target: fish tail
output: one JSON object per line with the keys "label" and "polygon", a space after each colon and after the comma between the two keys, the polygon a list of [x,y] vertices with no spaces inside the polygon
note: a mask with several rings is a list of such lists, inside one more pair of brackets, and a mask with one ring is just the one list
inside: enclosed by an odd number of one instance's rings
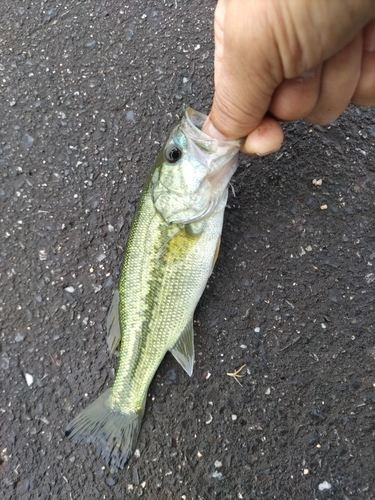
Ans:
{"label": "fish tail", "polygon": [[144,406],[139,410],[131,408],[121,408],[111,404],[112,388],[107,390],[70,422],[66,428],[65,435],[74,442],[81,443],[92,443],[96,445],[103,459],[110,465],[123,468],[126,463],[133,453],[140,429],[144,410]]}

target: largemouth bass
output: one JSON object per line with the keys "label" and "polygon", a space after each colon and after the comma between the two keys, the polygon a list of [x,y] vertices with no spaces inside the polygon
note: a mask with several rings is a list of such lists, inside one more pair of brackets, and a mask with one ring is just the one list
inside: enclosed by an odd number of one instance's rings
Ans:
{"label": "largemouth bass", "polygon": [[107,463],[122,468],[133,452],[140,429],[149,386],[159,365],[169,350],[188,374],[192,375],[194,359],[193,314],[211,273],[218,253],[229,181],[236,168],[240,141],[218,141],[200,131],[207,116],[188,108],[181,122],[173,129],[157,159],[142,193],[140,203],[129,235],[118,289],[115,293],[107,321],[109,346],[113,352],[121,339],[119,366],[112,386],[78,415],[67,427],[66,436],[77,442],[94,443]]}

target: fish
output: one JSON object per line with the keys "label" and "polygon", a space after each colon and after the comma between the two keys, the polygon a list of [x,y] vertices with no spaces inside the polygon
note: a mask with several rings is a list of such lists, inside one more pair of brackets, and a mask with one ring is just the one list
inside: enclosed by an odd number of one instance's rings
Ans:
{"label": "fish", "polygon": [[169,350],[188,375],[192,376],[194,360],[194,342],[193,317],[196,307],[214,267],[219,250],[229,182],[237,167],[237,160],[241,142],[214,139],[204,133],[202,128],[207,116],[187,107],[182,118],[172,130],[158,156],[142,192],[139,205],[128,237],[122,270],[107,318],[107,344],[113,354],[120,342],[120,354],[118,368],[112,385],[68,424],[64,434],[74,442],[95,444],[102,458],[109,464],[122,469],[133,453],[140,431],[149,386],[165,355]]}

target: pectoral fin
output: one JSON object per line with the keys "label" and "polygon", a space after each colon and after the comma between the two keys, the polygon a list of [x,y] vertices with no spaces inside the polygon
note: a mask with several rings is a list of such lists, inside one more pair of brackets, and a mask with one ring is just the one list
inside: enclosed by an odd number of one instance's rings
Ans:
{"label": "pectoral fin", "polygon": [[159,250],[156,256],[156,261],[158,264],[164,261],[168,264],[168,261],[182,260],[196,243],[201,234],[200,226],[192,229],[191,225],[178,229],[162,246]]}
{"label": "pectoral fin", "polygon": [[174,347],[170,351],[175,358],[187,373],[190,377],[193,373],[194,355],[194,341],[193,320],[190,320],[178,340]]}
{"label": "pectoral fin", "polygon": [[156,262],[160,262],[163,258],[165,258],[168,253],[169,249],[173,246],[172,242],[178,242],[180,234],[183,233],[183,229],[178,229],[175,234],[172,235],[162,246],[159,250],[156,256]]}
{"label": "pectoral fin", "polygon": [[115,290],[113,297],[112,303],[107,317],[107,345],[112,355],[117,348],[121,340],[121,330],[119,318],[119,294],[118,290]]}

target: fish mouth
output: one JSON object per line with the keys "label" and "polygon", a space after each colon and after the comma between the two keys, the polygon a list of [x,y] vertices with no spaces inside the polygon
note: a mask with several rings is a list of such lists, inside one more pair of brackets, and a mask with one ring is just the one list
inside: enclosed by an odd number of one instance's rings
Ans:
{"label": "fish mouth", "polygon": [[[191,129],[193,130],[197,129],[199,131],[199,135],[204,134],[202,131],[202,128],[208,116],[203,113],[199,112],[189,106],[185,108],[184,113],[185,120],[187,121]],[[207,138],[212,139],[211,137],[206,134]]]}
{"label": "fish mouth", "polygon": [[[243,141],[242,139],[229,141],[230,140],[224,140],[216,139],[203,132],[202,128],[208,117],[209,116],[197,111],[190,107],[185,107],[184,116],[181,126],[185,134],[195,142],[201,149],[211,153],[216,153],[218,148],[223,148],[229,151],[232,147],[237,153]],[[185,121],[188,126],[183,127]]]}
{"label": "fish mouth", "polygon": [[187,139],[187,144],[191,154],[197,158],[201,163],[206,165],[207,171],[205,178],[210,184],[213,192],[226,189],[230,179],[236,170],[237,160],[237,156],[243,140],[235,140],[231,141],[215,139],[205,133],[201,130],[208,116],[195,110],[188,106],[185,110],[184,118],[181,124],[181,128]]}

